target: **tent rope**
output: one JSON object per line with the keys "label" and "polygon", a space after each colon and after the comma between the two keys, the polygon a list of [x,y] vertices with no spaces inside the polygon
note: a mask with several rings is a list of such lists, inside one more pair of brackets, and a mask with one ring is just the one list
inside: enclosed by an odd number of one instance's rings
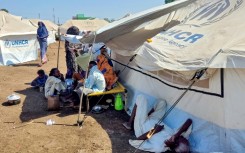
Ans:
{"label": "tent rope", "polygon": [[[149,131],[147,135],[148,139],[150,139],[151,138],[154,133],[155,135],[156,130],[160,125],[163,121],[170,113],[174,108],[180,101],[189,90],[194,84],[196,82],[200,79],[205,72],[206,72],[207,68],[199,70],[195,73],[195,74],[192,80],[193,80],[186,90],[184,91],[174,103],[166,112],[161,119],[160,118],[158,122],[157,122],[155,127],[150,131]],[[146,140],[145,140],[135,149],[134,153],[138,152],[137,151],[143,144]]]}
{"label": "tent rope", "polygon": [[60,54],[59,56],[60,52],[60,43],[61,39],[60,30],[60,26],[58,29],[58,36],[59,40],[58,44],[58,48],[57,61],[57,70],[59,67],[59,58]]}
{"label": "tent rope", "polygon": [[[163,116],[158,122],[154,128],[148,132],[147,137],[149,140],[156,131],[157,127],[161,126],[160,125],[163,121],[170,113],[174,108],[180,101],[189,90],[193,86],[195,82],[199,81],[200,79],[204,74],[205,73],[212,62],[222,50],[220,49],[217,53],[212,56],[211,59],[207,62],[207,66],[206,67],[196,71],[196,72],[192,79],[191,79],[192,81],[188,87],[179,97],[175,102],[167,111]],[[146,139],[135,149],[134,153],[136,153],[139,149],[144,143],[147,139]]]}

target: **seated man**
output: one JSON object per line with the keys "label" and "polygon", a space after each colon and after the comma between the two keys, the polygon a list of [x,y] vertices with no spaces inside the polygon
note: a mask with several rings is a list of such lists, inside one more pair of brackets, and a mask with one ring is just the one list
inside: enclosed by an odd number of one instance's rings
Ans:
{"label": "seated man", "polygon": [[44,70],[41,69],[37,71],[38,76],[31,82],[31,86],[36,87],[44,87],[47,79],[49,77],[45,74]]}
{"label": "seated man", "polygon": [[[166,102],[164,101],[159,101],[154,107],[149,109],[148,103],[145,97],[141,95],[137,97],[137,99],[131,117],[129,121],[123,124],[127,129],[130,129],[133,122],[134,120],[134,126],[135,134],[137,138],[136,140],[129,140],[130,145],[141,150],[153,152],[164,152],[170,149],[170,150],[178,152],[189,152],[189,145],[188,141],[183,134],[185,132],[189,134],[188,132],[190,132],[190,128],[189,128],[192,123],[193,122],[189,119],[185,122],[179,130],[174,135],[174,131],[164,124],[158,125],[156,125],[163,116],[165,112]],[[148,133],[153,131],[153,126],[154,128],[154,132],[152,136]],[[146,141],[143,143],[144,139]],[[136,111],[139,110],[141,111]]]}
{"label": "seated man", "polygon": [[76,91],[80,98],[83,91],[84,94],[84,95],[88,95],[89,93],[96,92],[102,92],[104,91],[106,86],[105,79],[103,75],[99,69],[98,71],[97,64],[95,61],[90,61],[89,66],[89,71],[88,78],[83,81],[85,89],[83,90],[83,86],[81,87],[77,90]]}
{"label": "seated man", "polygon": [[64,77],[57,68],[52,68],[54,69],[51,69],[49,76],[45,84],[45,97],[47,98],[49,96],[55,95],[59,92],[66,89],[64,79]]}

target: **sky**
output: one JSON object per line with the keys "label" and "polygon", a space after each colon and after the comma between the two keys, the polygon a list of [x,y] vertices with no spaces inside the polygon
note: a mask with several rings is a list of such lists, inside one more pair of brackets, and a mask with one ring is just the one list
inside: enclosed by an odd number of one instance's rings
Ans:
{"label": "sky", "polygon": [[86,16],[100,18],[118,19],[129,13],[133,14],[144,10],[164,4],[164,0],[38,0],[0,0],[0,9],[7,9],[10,13],[14,15],[21,16],[24,18],[34,19],[38,19],[40,15],[40,19],[45,19],[53,21],[57,24],[59,18],[59,23],[63,23],[68,20],[72,18],[72,16],[76,16],[76,14],[83,14]]}

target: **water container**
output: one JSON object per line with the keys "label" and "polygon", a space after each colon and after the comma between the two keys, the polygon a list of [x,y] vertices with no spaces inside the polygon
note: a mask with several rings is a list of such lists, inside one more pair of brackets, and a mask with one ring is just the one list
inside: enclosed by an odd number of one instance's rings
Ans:
{"label": "water container", "polygon": [[122,99],[121,94],[117,94],[115,100],[115,105],[114,106],[115,110],[119,110],[117,111],[123,110],[123,108],[124,108]]}

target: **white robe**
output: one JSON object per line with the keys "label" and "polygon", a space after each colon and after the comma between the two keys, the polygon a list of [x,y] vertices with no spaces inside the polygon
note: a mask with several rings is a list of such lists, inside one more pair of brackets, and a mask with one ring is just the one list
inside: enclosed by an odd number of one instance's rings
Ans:
{"label": "white robe", "polygon": [[[136,137],[138,137],[147,132],[153,128],[154,128],[155,124],[158,123],[165,113],[166,109],[166,102],[162,100],[159,100],[154,106],[154,111],[149,117],[148,115],[149,111],[153,108],[149,108],[147,100],[143,95],[138,95],[136,101],[137,108],[136,110],[136,114],[134,122],[134,128]],[[130,145],[141,150],[153,152],[164,152],[168,150],[168,147],[166,147],[164,141],[168,139],[174,134],[174,130],[173,130],[166,125],[162,123],[160,125],[164,125],[164,129],[159,132],[155,134],[149,139],[145,141],[142,145],[140,144],[144,141],[142,140],[129,140]],[[183,136],[188,137],[188,136],[190,132],[186,132],[187,135],[183,135]]]}
{"label": "white robe", "polygon": [[58,92],[59,91],[66,89],[65,84],[66,83],[64,83],[59,79],[53,76],[49,76],[45,84],[45,97],[48,98],[46,97],[51,96],[54,94],[55,88]]}

